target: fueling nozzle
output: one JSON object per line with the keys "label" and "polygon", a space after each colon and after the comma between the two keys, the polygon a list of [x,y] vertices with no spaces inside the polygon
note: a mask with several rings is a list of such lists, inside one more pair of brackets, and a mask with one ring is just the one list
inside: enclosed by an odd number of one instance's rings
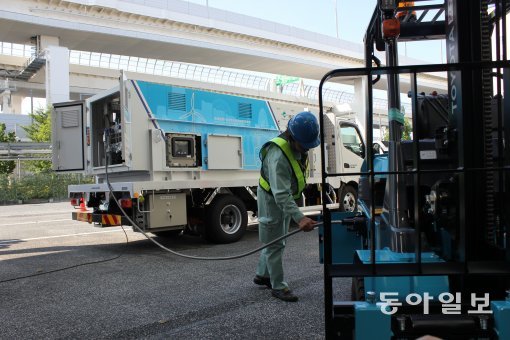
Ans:
{"label": "fueling nozzle", "polygon": [[348,218],[344,218],[341,223],[345,226],[346,226],[347,230],[361,234],[365,234],[367,222],[367,218],[364,216],[354,216],[356,217]]}

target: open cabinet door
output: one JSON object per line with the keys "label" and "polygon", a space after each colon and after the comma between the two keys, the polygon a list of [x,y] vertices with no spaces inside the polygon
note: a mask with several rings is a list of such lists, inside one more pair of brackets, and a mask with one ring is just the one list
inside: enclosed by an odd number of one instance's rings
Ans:
{"label": "open cabinet door", "polygon": [[85,138],[85,125],[86,120],[85,113],[85,103],[82,101],[75,101],[77,102],[57,103],[53,105],[52,120],[52,144],[53,152],[52,156],[53,170],[64,172],[78,171],[85,171],[85,153],[86,149]]}

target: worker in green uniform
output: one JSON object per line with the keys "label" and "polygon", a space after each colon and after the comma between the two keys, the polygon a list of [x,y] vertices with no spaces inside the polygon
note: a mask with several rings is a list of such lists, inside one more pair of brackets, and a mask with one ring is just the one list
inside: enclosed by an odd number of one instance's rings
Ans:
{"label": "worker in green uniform", "polygon": [[[262,162],[260,179],[257,194],[259,229],[259,238],[262,243],[266,244],[277,238],[287,234],[291,218],[304,232],[313,230],[317,222],[303,215],[295,201],[300,198],[305,187],[308,170],[308,150],[317,147],[320,143],[318,121],[311,112],[301,112],[290,119],[287,130],[262,146],[260,156]],[[285,246],[285,239],[262,250],[257,267],[254,283],[272,288],[272,296],[285,301],[294,302],[298,300],[297,296],[292,293],[284,279],[282,257]]]}

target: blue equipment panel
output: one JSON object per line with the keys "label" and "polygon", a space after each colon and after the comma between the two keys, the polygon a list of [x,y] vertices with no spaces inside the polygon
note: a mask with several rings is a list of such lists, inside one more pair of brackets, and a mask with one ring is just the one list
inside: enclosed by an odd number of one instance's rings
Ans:
{"label": "blue equipment panel", "polygon": [[492,301],[491,305],[494,317],[494,329],[498,335],[499,339],[510,339],[510,300],[505,301]]}
{"label": "blue equipment panel", "polygon": [[[379,172],[388,172],[388,154],[382,154],[378,155],[373,155],[373,169],[375,173],[376,173],[374,177],[376,180],[379,179],[387,178],[387,174],[376,174]],[[360,172],[366,172],[368,171],[368,167],[367,160],[365,159],[362,164]]]}
{"label": "blue equipment panel", "polygon": [[[364,281],[365,285],[365,292],[371,291],[378,292],[391,292],[398,293],[399,300],[404,300],[406,296],[412,293],[417,293],[421,295],[428,293],[437,300],[438,296],[442,293],[449,292],[449,284],[447,276],[395,276],[389,277],[382,276],[378,277],[366,277]],[[376,250],[376,263],[380,264],[389,263],[411,263],[415,262],[415,253],[397,253],[385,248],[381,250]],[[422,255],[422,262],[443,262],[436,254],[424,252]],[[357,253],[363,264],[370,264],[370,250],[358,250]]]}
{"label": "blue equipment panel", "polygon": [[[334,264],[345,263],[353,263],[354,254],[357,249],[361,248],[361,242],[360,237],[353,232],[349,232],[345,226],[339,223],[332,223],[332,260]],[[320,263],[324,263],[324,244],[323,240],[324,230],[322,224],[319,228],[319,248]],[[356,213],[352,212],[336,212],[331,214],[333,222],[356,216]]]}
{"label": "blue equipment panel", "polygon": [[355,340],[387,339],[391,339],[393,333],[391,330],[391,316],[381,312],[381,307],[377,304],[365,302],[356,302],[354,306],[355,312]]}
{"label": "blue equipment panel", "polygon": [[[380,277],[366,277],[364,281],[365,285],[365,292],[372,291],[378,293],[385,292],[398,293],[398,299],[403,301],[409,293],[417,293],[421,295],[427,293],[437,299],[438,295],[445,292],[449,292],[449,284],[447,276],[402,276],[386,277],[382,276]],[[354,232],[348,231],[347,227],[340,223],[332,223],[332,262],[335,264],[352,264],[356,253],[363,264],[370,264],[370,250],[362,250],[360,237]],[[410,263],[414,262],[415,253],[397,253],[387,249],[376,249],[376,263]],[[422,262],[443,262],[443,260],[434,253],[426,252],[422,254]],[[333,221],[341,220],[355,216],[357,213],[334,212],[330,215]],[[320,262],[323,263],[323,228],[319,227],[320,247]]]}
{"label": "blue equipment panel", "polygon": [[[136,81],[138,87],[153,116],[158,127],[166,133],[180,133],[201,135],[203,141],[207,141],[207,135],[226,135],[242,137],[243,149],[243,170],[256,170],[260,169],[259,151],[263,144],[279,134],[278,126],[267,101],[250,98],[198,90],[148,82]],[[202,160],[203,168],[207,170],[207,149],[202,144]]]}

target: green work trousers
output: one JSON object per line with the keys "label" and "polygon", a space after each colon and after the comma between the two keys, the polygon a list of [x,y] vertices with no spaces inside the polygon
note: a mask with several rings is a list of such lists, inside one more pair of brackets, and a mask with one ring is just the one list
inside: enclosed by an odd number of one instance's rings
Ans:
{"label": "green work trousers", "polygon": [[[282,259],[287,239],[283,239],[262,250],[257,267],[256,274],[263,277],[270,277],[272,288],[279,290],[288,288],[287,284],[284,280],[283,263]],[[266,218],[261,218],[262,221],[259,221],[259,238],[262,243],[266,244],[277,238],[287,234],[289,227],[291,217],[283,215],[280,211],[276,210],[269,214],[265,211],[260,211],[264,217],[268,215],[273,217],[268,219],[267,223],[262,222]],[[266,197],[267,193],[258,191],[258,197],[262,199]],[[263,204],[258,208],[264,210],[269,205]],[[269,203],[270,211],[275,208]]]}
{"label": "green work trousers", "polygon": [[[284,280],[283,263],[282,259],[285,246],[285,239],[283,239],[262,250],[260,256],[256,273],[260,276],[265,277],[270,277],[272,288],[278,290],[288,288],[287,284]],[[282,223],[270,225],[259,224],[259,235],[261,242],[268,243],[273,240],[286,234],[287,234],[289,224],[287,220],[286,223]]]}

